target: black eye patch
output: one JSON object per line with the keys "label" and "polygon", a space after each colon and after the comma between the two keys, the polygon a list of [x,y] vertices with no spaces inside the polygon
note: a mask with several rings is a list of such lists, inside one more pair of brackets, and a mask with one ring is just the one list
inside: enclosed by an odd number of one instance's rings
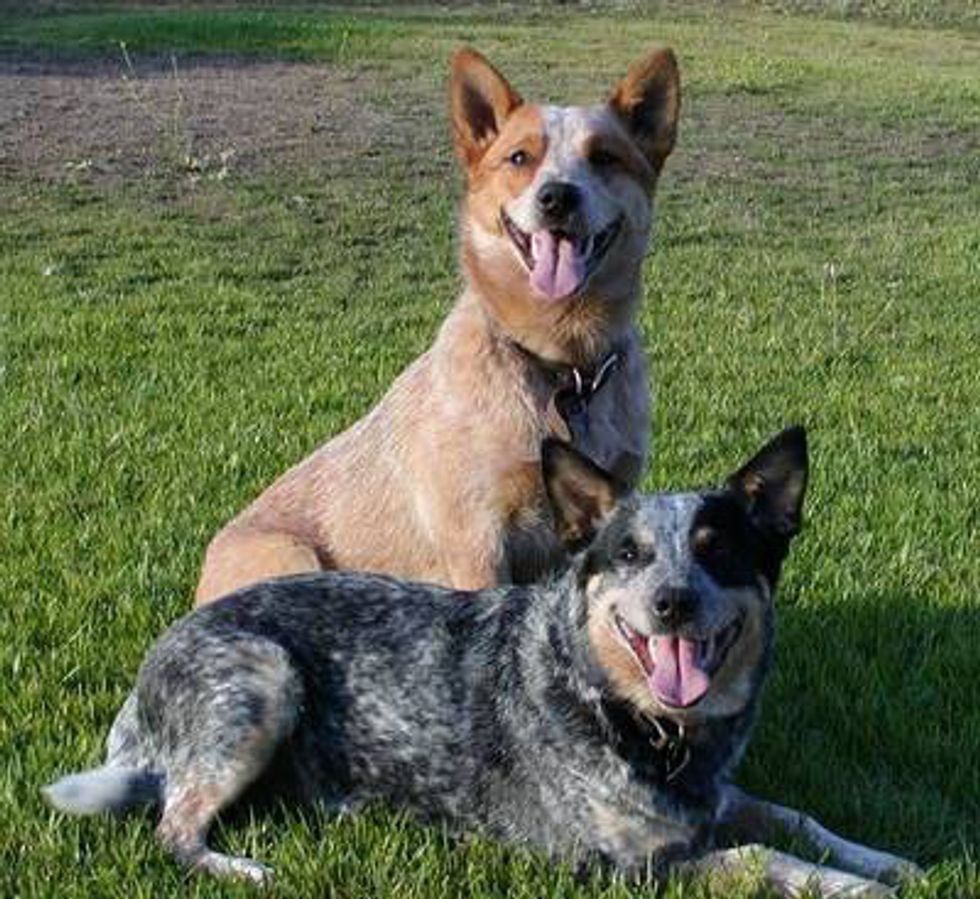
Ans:
{"label": "black eye patch", "polygon": [[741,508],[734,500],[722,495],[708,497],[695,515],[691,526],[689,538],[693,556],[719,585],[727,587],[754,586],[759,573],[766,573],[760,564],[760,553],[765,551],[761,537]]}

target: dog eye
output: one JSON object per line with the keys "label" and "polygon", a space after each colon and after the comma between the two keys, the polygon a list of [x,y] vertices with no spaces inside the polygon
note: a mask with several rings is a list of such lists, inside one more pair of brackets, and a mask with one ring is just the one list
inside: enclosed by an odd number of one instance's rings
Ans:
{"label": "dog eye", "polygon": [[632,538],[627,537],[620,545],[616,554],[617,560],[624,563],[634,563],[639,557],[639,548]]}
{"label": "dog eye", "polygon": [[526,151],[522,149],[514,150],[507,158],[507,161],[512,165],[516,167],[525,167],[531,160],[530,154]]}
{"label": "dog eye", "polygon": [[696,554],[706,558],[719,558],[724,556],[728,550],[727,543],[716,530],[709,528],[700,528],[693,536],[693,547]]}
{"label": "dog eye", "polygon": [[598,168],[607,168],[617,164],[620,160],[615,154],[607,150],[601,149],[596,149],[590,153],[589,160],[592,165]]}

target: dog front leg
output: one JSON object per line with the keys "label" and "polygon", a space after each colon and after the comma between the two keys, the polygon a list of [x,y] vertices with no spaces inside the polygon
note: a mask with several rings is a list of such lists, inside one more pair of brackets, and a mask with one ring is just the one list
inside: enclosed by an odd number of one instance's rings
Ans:
{"label": "dog front leg", "polygon": [[480,590],[496,586],[500,581],[500,566],[502,550],[500,536],[490,528],[473,531],[446,533],[441,540],[443,565],[448,585],[459,590]]}
{"label": "dog front leg", "polygon": [[747,845],[734,848],[714,851],[680,866],[681,871],[714,880],[732,880],[737,883],[762,881],[765,886],[781,897],[799,897],[807,895],[837,899],[866,899],[895,896],[894,890],[878,882],[820,865],[809,863],[791,855],[773,850],[761,845]]}
{"label": "dog front leg", "polygon": [[455,589],[465,591],[475,591],[495,587],[498,583],[496,567],[471,563],[455,563],[450,566],[450,585]]}
{"label": "dog front leg", "polygon": [[922,876],[922,870],[908,860],[849,841],[828,830],[806,814],[753,797],[733,785],[729,785],[725,791],[719,823],[720,836],[734,843],[759,842],[770,843],[781,835],[800,839],[834,866],[887,883],[896,884],[905,879],[914,879]]}

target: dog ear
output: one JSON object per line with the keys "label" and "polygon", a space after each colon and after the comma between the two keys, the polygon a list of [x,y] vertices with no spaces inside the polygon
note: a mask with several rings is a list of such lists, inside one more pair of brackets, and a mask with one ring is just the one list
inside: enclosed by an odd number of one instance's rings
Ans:
{"label": "dog ear", "polygon": [[462,48],[452,55],[449,93],[451,118],[457,155],[465,166],[471,167],[478,162],[499,133],[506,118],[524,102],[506,80],[481,54],[470,48]]}
{"label": "dog ear", "polygon": [[675,144],[680,104],[680,81],[676,59],[669,47],[653,52],[630,67],[626,75],[613,91],[609,103],[655,170],[659,172]]}
{"label": "dog ear", "polygon": [[625,491],[615,478],[567,443],[553,438],[543,441],[541,453],[544,483],[554,516],[556,531],[560,540],[572,551],[580,550],[591,541],[599,527],[612,512],[619,498]]}
{"label": "dog ear", "polygon": [[802,426],[793,426],[782,431],[768,443],[751,459],[727,480],[728,485],[743,501],[751,518],[761,528],[782,537],[790,538],[799,532],[802,522],[802,506],[808,478],[808,458],[806,432]]}

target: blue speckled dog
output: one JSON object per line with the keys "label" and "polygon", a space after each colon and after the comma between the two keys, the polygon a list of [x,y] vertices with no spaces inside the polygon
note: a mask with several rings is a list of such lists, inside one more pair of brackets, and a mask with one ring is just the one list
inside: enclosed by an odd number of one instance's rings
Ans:
{"label": "blue speckled dog", "polygon": [[[777,437],[720,488],[692,493],[624,497],[613,479],[566,445],[548,441],[543,450],[544,478],[559,535],[573,553],[571,566],[548,584],[465,593],[356,573],[320,573],[260,583],[191,613],[171,627],[151,650],[111,731],[105,766],[62,779],[45,790],[54,806],[80,814],[153,802],[162,806],[158,837],[180,860],[199,869],[263,881],[270,872],[256,861],[219,854],[206,845],[207,832],[216,815],[246,792],[344,807],[376,799],[453,826],[535,846],[573,864],[602,859],[638,877],[658,876],[672,867],[725,874],[753,869],[783,895],[796,895],[809,885],[819,895],[883,895],[889,891],[873,879],[893,879],[912,867],[892,856],[846,842],[800,814],[748,797],[729,782],[745,748],[771,652],[774,588],[791,539],[798,529],[807,476],[806,442],[802,429],[789,429]],[[860,877],[745,844],[784,828],[809,839],[828,860]]]}

